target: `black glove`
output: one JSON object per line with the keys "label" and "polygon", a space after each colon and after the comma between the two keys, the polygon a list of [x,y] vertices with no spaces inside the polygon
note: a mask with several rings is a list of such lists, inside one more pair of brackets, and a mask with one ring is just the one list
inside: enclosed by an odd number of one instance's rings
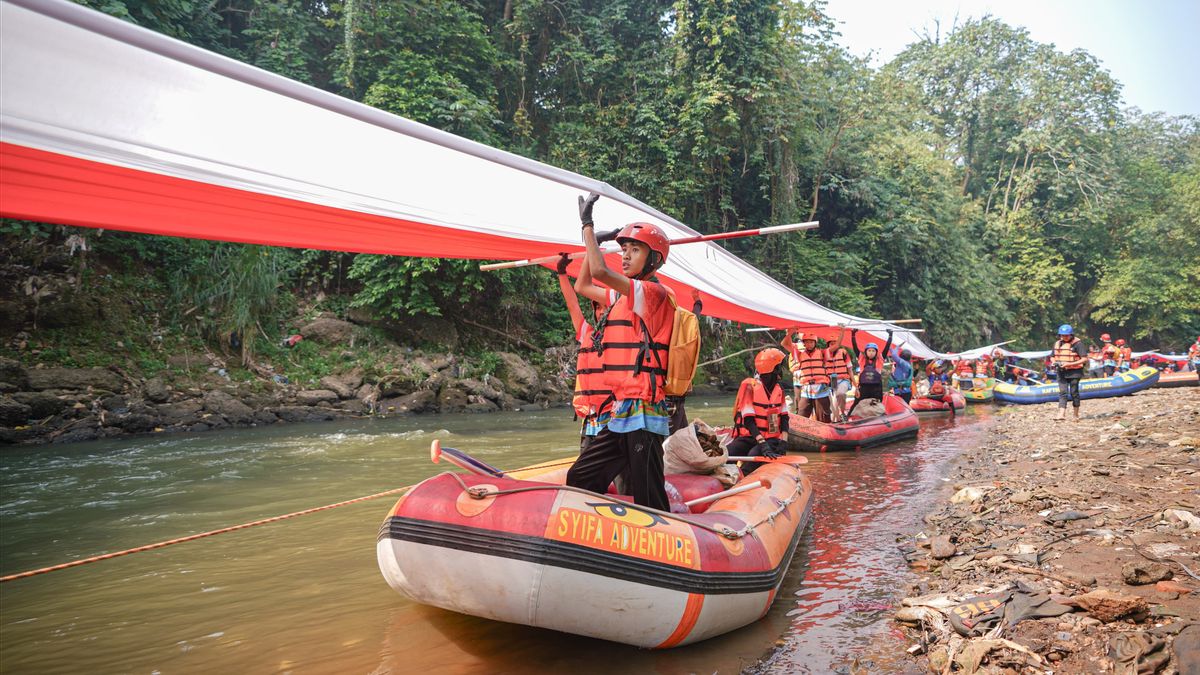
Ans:
{"label": "black glove", "polygon": [[570,262],[568,254],[564,253],[560,253],[560,258],[557,264],[556,271],[558,275],[567,275],[567,268]]}
{"label": "black glove", "polygon": [[591,192],[586,199],[579,195],[578,201],[580,220],[583,226],[594,224],[592,213],[593,207],[595,203],[600,197],[597,193]]}
{"label": "black glove", "polygon": [[777,459],[782,456],[783,453],[778,452],[775,446],[769,443],[764,444],[767,446],[762,452],[762,456],[768,459],[772,460]]}
{"label": "black glove", "polygon": [[612,230],[598,234],[596,237],[598,245],[606,242],[615,240],[621,228],[617,228]]}

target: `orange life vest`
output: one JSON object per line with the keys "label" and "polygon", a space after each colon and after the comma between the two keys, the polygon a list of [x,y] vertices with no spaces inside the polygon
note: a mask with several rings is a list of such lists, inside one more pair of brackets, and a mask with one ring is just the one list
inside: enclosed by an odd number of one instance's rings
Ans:
{"label": "orange life vest", "polygon": [[1075,370],[1084,368],[1084,364],[1065,365],[1080,358],[1073,348],[1075,342],[1067,343],[1061,340],[1057,340],[1054,346],[1053,355],[1053,362],[1058,365],[1060,369],[1069,370]]}
{"label": "orange life vest", "polygon": [[769,394],[760,380],[748,378],[746,382],[753,382],[745,390],[750,401],[739,400],[735,402],[736,436],[750,436],[752,432],[741,423],[748,417],[744,411],[748,404],[753,410],[753,418],[761,435],[767,440],[783,437],[783,421],[788,415],[782,386],[778,384]]}
{"label": "orange life vest", "polygon": [[1119,357],[1118,364],[1122,365],[1130,363],[1132,356],[1132,351],[1131,347],[1128,346],[1120,348],[1119,353]]}
{"label": "orange life vest", "polygon": [[840,347],[835,350],[826,350],[828,354],[828,359],[826,371],[827,375],[831,375],[839,380],[850,380],[850,356],[844,348]]}
{"label": "orange life vest", "polygon": [[961,376],[971,376],[974,372],[971,362],[967,360],[960,360],[955,363],[955,373]]}
{"label": "orange life vest", "polygon": [[1102,349],[1101,353],[1105,362],[1105,365],[1115,365],[1117,359],[1119,355],[1120,349],[1111,344],[1106,344]]}
{"label": "orange life vest", "polygon": [[1188,354],[1191,359],[1194,360],[1200,359],[1200,343],[1195,343],[1189,347]]}
{"label": "orange life vest", "polygon": [[656,326],[650,326],[633,312],[633,300],[631,296],[618,296],[601,322],[603,326],[600,356],[604,373],[603,382],[616,400],[636,399],[657,403],[665,397],[664,387],[673,322],[670,315]]}
{"label": "orange life vest", "polygon": [[828,374],[826,349],[815,349],[811,352],[793,345],[792,350],[792,358],[794,365],[800,369],[801,373],[799,384],[829,384],[830,380]]}
{"label": "orange life vest", "polygon": [[991,377],[994,372],[994,366],[991,360],[981,358],[975,362],[975,376]]}
{"label": "orange life vest", "polygon": [[578,338],[579,346],[576,368],[575,389],[572,402],[577,417],[584,418],[599,414],[611,405],[613,398],[611,389],[604,384],[602,361],[592,343],[593,328],[585,322],[581,328]]}
{"label": "orange life vest", "polygon": [[945,395],[946,391],[944,383],[939,379],[933,381],[930,385],[928,397],[933,398],[940,398]]}

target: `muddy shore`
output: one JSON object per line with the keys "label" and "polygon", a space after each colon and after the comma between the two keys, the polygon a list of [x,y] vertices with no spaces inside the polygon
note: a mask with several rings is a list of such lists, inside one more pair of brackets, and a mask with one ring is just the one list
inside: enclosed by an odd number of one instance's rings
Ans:
{"label": "muddy shore", "polygon": [[[917,578],[896,607],[896,619],[906,638],[906,670],[915,673],[1200,673],[1200,388],[1149,390],[1130,397],[1083,401],[1081,421],[1054,422],[1055,404],[1003,407],[989,430],[987,442],[959,457],[938,507],[925,516],[922,528],[899,537],[897,543]],[[879,653],[895,653],[895,637],[880,637]]]}

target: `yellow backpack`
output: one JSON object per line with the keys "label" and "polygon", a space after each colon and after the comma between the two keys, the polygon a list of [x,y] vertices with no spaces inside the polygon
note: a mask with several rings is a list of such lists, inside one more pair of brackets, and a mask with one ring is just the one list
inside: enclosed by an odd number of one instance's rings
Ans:
{"label": "yellow backpack", "polygon": [[669,344],[667,373],[665,377],[664,393],[668,396],[684,396],[691,390],[693,381],[698,365],[698,359],[701,343],[698,317],[694,313],[679,306],[672,294],[670,298],[674,311],[673,328]]}

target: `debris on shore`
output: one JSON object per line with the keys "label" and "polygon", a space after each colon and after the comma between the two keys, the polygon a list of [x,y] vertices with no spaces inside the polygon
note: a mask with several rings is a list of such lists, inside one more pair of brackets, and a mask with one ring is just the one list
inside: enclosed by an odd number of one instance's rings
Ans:
{"label": "debris on shore", "polygon": [[918,578],[894,614],[906,629],[913,666],[937,673],[1200,673],[1200,388],[1147,391],[1131,397],[1083,401],[1081,422],[1053,421],[1054,405],[1002,408],[984,445],[963,454],[949,480],[948,498],[924,518],[924,529],[901,538],[898,544]]}

